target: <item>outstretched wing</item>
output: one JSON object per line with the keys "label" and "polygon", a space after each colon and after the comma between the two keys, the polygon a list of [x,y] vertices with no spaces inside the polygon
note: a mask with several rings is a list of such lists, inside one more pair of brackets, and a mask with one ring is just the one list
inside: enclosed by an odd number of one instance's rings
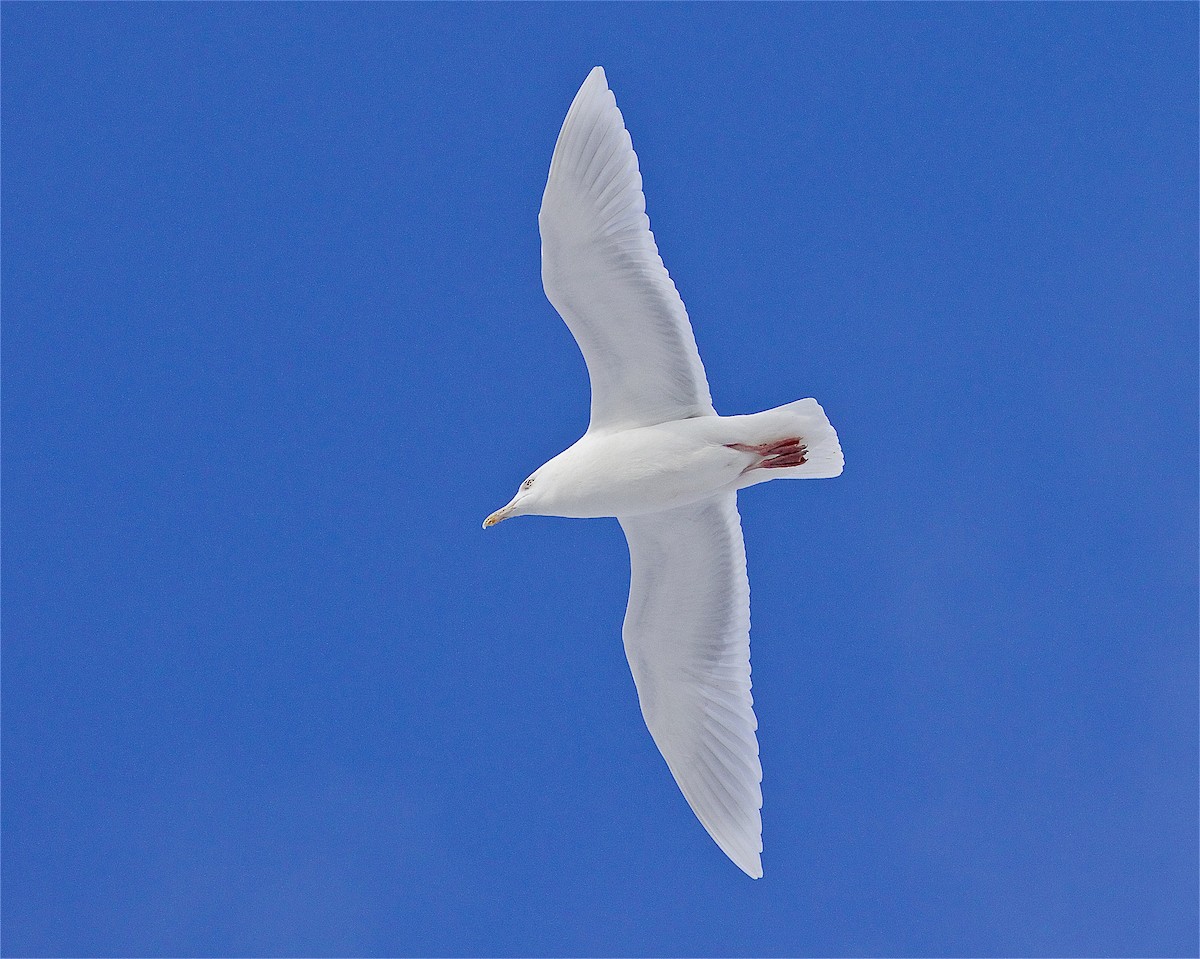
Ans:
{"label": "outstretched wing", "polygon": [[636,155],[602,68],[596,66],[583,83],[570,108],[557,141],[539,216],[542,245],[542,276],[546,294],[575,337],[589,369],[592,390],[590,431],[619,430],[715,413],[686,310],[658,252],[648,221]]}
{"label": "outstretched wing", "polygon": [[751,878],[761,878],[761,773],[752,704],[749,656],[749,595],[743,540],[735,493],[723,493],[698,503],[661,512],[619,518],[628,541],[631,559],[630,598],[622,635],[646,724],[692,810],[721,849]]}

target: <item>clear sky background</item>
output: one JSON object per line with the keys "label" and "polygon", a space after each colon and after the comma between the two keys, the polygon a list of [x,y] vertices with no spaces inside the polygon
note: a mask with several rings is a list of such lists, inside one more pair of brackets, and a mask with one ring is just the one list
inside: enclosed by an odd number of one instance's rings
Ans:
{"label": "clear sky background", "polygon": [[[1196,5],[5,5],[3,12],[3,951],[8,955],[868,955],[1195,956],[1197,937],[1197,16]],[[848,465],[839,480],[773,483],[741,495],[753,598],[753,667],[764,771],[764,879],[753,883],[724,858],[688,810],[644,727],[620,643],[629,561],[617,522],[524,518],[483,533],[480,521],[587,425],[588,387],[583,359],[541,291],[536,215],[556,134],[577,87],[596,63],[606,68],[640,155],[653,229],[690,312],[719,411],[748,412],[815,395],[840,431]]]}

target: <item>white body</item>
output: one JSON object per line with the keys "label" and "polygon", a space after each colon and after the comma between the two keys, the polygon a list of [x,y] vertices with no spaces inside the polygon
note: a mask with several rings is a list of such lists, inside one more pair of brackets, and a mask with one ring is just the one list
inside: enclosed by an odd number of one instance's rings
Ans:
{"label": "white body", "polygon": [[[775,478],[820,478],[836,476],[842,471],[842,454],[835,434],[817,401],[808,398],[764,413],[734,416],[702,416],[620,431],[589,433],[534,472],[535,485],[545,490],[538,498],[538,514],[582,518],[637,515],[685,506],[721,492],[730,492]],[[809,452],[806,465],[780,469],[754,468],[760,457],[732,446],[755,446],[790,434],[805,438]]]}
{"label": "white body", "polygon": [[626,535],[631,557],[630,596],[622,636],[646,724],[692,810],[721,849],[750,877],[761,877],[761,778],[749,664],[749,593],[736,490],[770,479],[833,477],[844,465],[837,436],[816,400],[806,399],[751,416],[717,416],[686,310],[663,264],[649,226],[636,156],[602,69],[595,68],[580,88],[559,134],[540,214],[543,283],[548,297],[571,330],[587,362],[591,383],[591,421],[586,435],[528,477],[510,503],[487,518],[484,527],[523,513],[578,517],[617,516]]}

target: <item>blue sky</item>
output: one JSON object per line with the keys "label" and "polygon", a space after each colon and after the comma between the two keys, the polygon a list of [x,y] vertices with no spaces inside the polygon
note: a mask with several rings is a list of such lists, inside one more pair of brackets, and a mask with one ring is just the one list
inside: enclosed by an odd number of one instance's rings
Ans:
{"label": "blue sky", "polygon": [[[5,5],[3,13],[3,951],[9,955],[1196,955],[1197,935],[1197,16],[1196,5]],[[815,395],[840,432],[848,466],[839,480],[759,486],[741,496],[753,594],[753,668],[764,772],[764,880],[751,882],[723,857],[691,815],[644,728],[620,644],[629,562],[617,522],[525,518],[484,533],[479,522],[587,425],[587,377],[580,354],[540,290],[536,213],[559,123],[593,65],[605,66],[639,153],[658,244],[688,306],[719,411],[748,412]]]}

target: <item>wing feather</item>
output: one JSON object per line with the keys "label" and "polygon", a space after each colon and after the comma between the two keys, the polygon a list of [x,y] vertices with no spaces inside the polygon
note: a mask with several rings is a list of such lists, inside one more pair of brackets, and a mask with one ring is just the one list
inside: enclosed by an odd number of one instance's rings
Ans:
{"label": "wing feather", "polygon": [[723,493],[698,503],[667,511],[619,518],[629,544],[631,560],[630,598],[622,635],[646,724],[692,810],[721,849],[750,877],[761,877],[761,773],[751,690],[749,651],[749,591],[742,534],[734,493]]}
{"label": "wing feather", "polygon": [[590,72],[570,107],[555,148],[539,217],[542,240],[542,273],[545,292],[573,334],[588,365],[592,389],[590,431],[619,430],[715,413],[687,312],[659,254],[647,217],[637,157],[601,67]]}

